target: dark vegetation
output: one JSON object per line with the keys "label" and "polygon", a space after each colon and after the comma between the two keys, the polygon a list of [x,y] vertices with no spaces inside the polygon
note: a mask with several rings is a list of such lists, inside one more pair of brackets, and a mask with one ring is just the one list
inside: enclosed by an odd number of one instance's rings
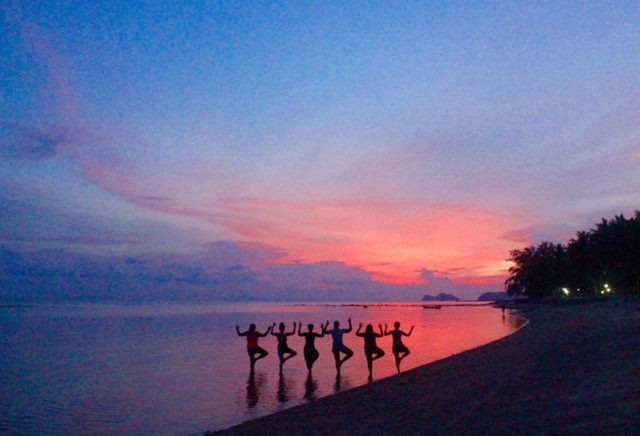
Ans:
{"label": "dark vegetation", "polygon": [[510,260],[514,264],[509,270],[510,277],[505,281],[505,290],[510,295],[523,295],[532,299],[605,296],[621,293],[626,299],[630,296],[638,296],[640,289],[640,211],[635,210],[635,217],[628,219],[621,215],[609,220],[604,219],[589,231],[580,231],[565,245],[546,241],[534,246],[510,251]]}

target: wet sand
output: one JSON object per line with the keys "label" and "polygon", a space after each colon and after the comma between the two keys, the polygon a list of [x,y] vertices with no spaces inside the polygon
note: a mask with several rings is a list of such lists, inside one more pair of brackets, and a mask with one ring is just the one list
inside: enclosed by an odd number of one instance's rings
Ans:
{"label": "wet sand", "polygon": [[554,306],[544,305],[526,307],[521,314],[530,320],[530,324],[504,339],[404,373],[233,427],[219,434],[367,434],[376,433],[399,434],[533,434],[638,433],[640,429],[640,304],[636,302],[608,301],[587,304]]}

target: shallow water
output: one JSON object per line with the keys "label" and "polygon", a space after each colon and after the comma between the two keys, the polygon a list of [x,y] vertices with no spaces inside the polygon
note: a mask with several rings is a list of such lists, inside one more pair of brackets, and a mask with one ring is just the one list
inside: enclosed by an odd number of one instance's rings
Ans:
{"label": "shallow water", "polygon": [[[27,433],[142,433],[189,434],[218,429],[367,383],[367,371],[362,339],[354,335],[359,323],[388,324],[391,329],[394,321],[400,321],[402,331],[415,325],[414,333],[403,341],[413,352],[402,363],[402,370],[413,368],[504,337],[518,329],[520,319],[512,316],[502,317],[500,311],[488,306],[443,306],[441,310],[425,309],[419,305],[393,304],[345,305],[253,303],[231,304],[113,304],[81,305],[54,305],[27,307],[0,307],[3,358],[0,364],[0,431]],[[260,343],[271,355],[257,363],[255,376],[250,377],[245,339],[236,335],[235,324],[244,332],[253,321],[261,332],[274,322],[285,321],[289,332],[293,322],[314,323],[317,331],[321,322],[339,320],[343,329],[351,316],[354,332],[345,335],[344,341],[356,354],[344,364],[341,377],[337,380],[329,336],[315,340],[321,356],[314,366],[313,377],[308,377],[302,354],[304,339],[296,335],[289,338],[289,346],[300,354],[286,363],[283,375],[279,376],[275,336],[260,339]],[[391,337],[378,339],[378,345],[388,354],[374,363],[374,380],[396,374],[391,347]]]}

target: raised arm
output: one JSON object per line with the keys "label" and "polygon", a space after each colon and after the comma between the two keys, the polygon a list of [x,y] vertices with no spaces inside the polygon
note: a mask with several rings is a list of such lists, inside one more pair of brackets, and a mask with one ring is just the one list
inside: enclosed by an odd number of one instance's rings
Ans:
{"label": "raised arm", "polygon": [[[298,336],[303,336],[303,334],[301,332],[301,328],[302,324],[303,323],[299,322],[298,327]],[[295,326],[295,323],[294,324]]]}
{"label": "raised arm", "polygon": [[360,323],[358,328],[355,334],[355,335],[360,337],[364,337],[364,334],[361,333],[362,325],[362,323]]}
{"label": "raised arm", "polygon": [[239,327],[240,326],[236,325],[236,329],[238,336],[246,336],[246,333],[248,332],[240,332]]}
{"label": "raised arm", "polygon": [[382,337],[384,335],[383,332],[382,326],[383,325],[379,324],[379,332],[380,332],[378,336],[378,337]]}
{"label": "raised arm", "polygon": [[270,329],[271,331],[271,335],[276,336],[278,336],[275,333],[275,327],[276,323],[274,322],[270,328],[265,333],[265,337],[269,332]]}
{"label": "raised arm", "polygon": [[285,334],[288,336],[292,336],[291,335],[295,334],[296,330],[296,324],[294,321],[293,326],[293,330],[290,332]]}
{"label": "raised arm", "polygon": [[351,332],[352,330],[352,322],[350,317],[348,320],[348,325],[349,325],[348,329],[345,330],[345,333]]}
{"label": "raised arm", "polygon": [[391,333],[389,332],[388,331],[388,326],[385,322],[384,333],[384,335],[388,335]]}
{"label": "raised arm", "polygon": [[328,319],[322,328],[323,334],[327,334],[328,330],[327,330],[328,328],[329,322]]}
{"label": "raised arm", "polygon": [[411,328],[408,333],[404,333],[405,336],[410,336],[414,329],[415,325],[412,325]]}
{"label": "raised arm", "polygon": [[265,337],[272,331],[272,327],[271,326],[264,332],[266,333],[262,333],[256,332],[259,337]]}

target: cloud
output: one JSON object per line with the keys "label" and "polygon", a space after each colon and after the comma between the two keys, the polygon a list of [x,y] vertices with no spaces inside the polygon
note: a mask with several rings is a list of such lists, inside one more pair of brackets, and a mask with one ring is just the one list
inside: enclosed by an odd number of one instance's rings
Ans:
{"label": "cloud", "polygon": [[16,239],[3,239],[7,242],[25,242],[41,244],[61,244],[65,246],[79,245],[98,246],[114,246],[125,245],[140,244],[141,240],[133,238],[127,239],[120,239],[108,237],[82,236],[71,237],[67,236],[62,236],[58,237],[52,236],[44,236],[42,237],[19,237]]}
{"label": "cloud", "polygon": [[141,195],[140,200],[152,202],[158,202],[158,203],[174,201],[176,199],[175,198],[164,196],[157,196],[145,195],[147,196],[142,196]]}
{"label": "cloud", "polygon": [[6,159],[13,160],[38,161],[51,159],[57,157],[60,149],[66,141],[66,135],[60,131],[45,131],[12,122],[0,120],[0,156]]}
{"label": "cloud", "polygon": [[[0,247],[0,298],[36,301],[42,298],[57,300],[79,299],[84,300],[100,300],[116,298],[127,301],[150,300],[206,300],[211,301],[232,300],[359,301],[418,301],[424,293],[424,287],[386,284],[374,281],[368,272],[336,262],[253,266],[247,263],[232,263],[236,261],[254,262],[272,254],[267,250],[220,241],[208,246],[205,252],[180,255],[150,254],[135,256],[108,256],[64,250],[41,250],[31,252]],[[221,256],[232,253],[232,257],[223,262]]]}
{"label": "cloud", "polygon": [[[479,274],[497,283],[503,280],[495,278],[504,273],[503,261],[513,246],[513,239],[519,230],[513,227],[519,224],[512,215],[503,215],[471,206],[361,199],[356,201],[289,201],[250,197],[224,197],[207,204],[195,204],[193,199],[177,198],[166,195],[143,198],[128,192],[123,195],[138,205],[163,214],[192,218],[226,230],[227,235],[238,241],[253,241],[253,245],[243,244],[242,256],[254,249],[257,257],[250,261],[254,264],[285,263],[315,264],[333,261],[367,271],[374,280],[398,284],[421,284],[423,279],[415,272],[426,264],[431,268],[447,268],[458,281]],[[214,263],[239,256],[236,246],[215,242],[210,246],[214,249],[209,255]],[[112,172],[110,178],[122,180]],[[524,239],[527,235],[519,235],[518,240]],[[485,265],[476,268],[469,265]]]}
{"label": "cloud", "polygon": [[434,271],[424,268],[419,271],[421,276],[426,283],[425,288],[425,293],[433,296],[440,293],[452,294],[461,299],[468,300],[474,300],[483,293],[500,291],[504,288],[495,284],[504,282],[504,276],[490,277],[487,281],[477,280],[477,277],[468,277],[461,283],[455,283],[447,277],[448,272]]}
{"label": "cloud", "polygon": [[456,287],[448,278],[444,277],[440,277],[436,276],[436,272],[423,268],[420,272],[420,276],[425,280],[427,288],[432,289],[436,289],[441,292],[448,292]]}
{"label": "cloud", "polygon": [[[401,76],[372,75],[349,62],[326,88],[324,75],[301,82],[287,73],[274,82],[273,62],[254,76],[249,65],[239,73],[224,51],[206,49],[212,40],[198,36],[198,44],[178,44],[179,52],[165,51],[168,33],[124,34],[108,20],[76,26],[82,10],[56,11],[68,18],[54,23],[47,9],[12,3],[7,8],[9,62],[17,68],[7,74],[22,87],[9,91],[22,122],[0,119],[0,196],[3,240],[25,242],[32,246],[138,250],[160,247],[168,253],[182,237],[202,250],[191,256],[147,257],[124,268],[194,286],[212,285],[218,293],[226,282],[235,296],[244,287],[296,295],[408,290],[437,286],[471,292],[472,286],[499,285],[505,277],[508,250],[545,239],[563,239],[600,218],[636,208],[639,177],[638,90],[634,74],[635,44],[620,44],[630,21],[627,15],[613,34],[610,25],[584,39],[569,30],[563,41],[575,41],[570,57],[552,43],[544,53],[535,51],[539,42],[526,32],[505,52],[481,37],[471,47],[462,35],[500,36],[514,30],[492,25],[488,35],[477,26],[429,41],[419,38],[422,48],[397,46],[406,62],[388,67]],[[594,34],[604,36],[608,50],[593,50]],[[203,59],[193,47],[207,50],[206,62],[195,69],[189,59]],[[315,62],[312,55],[303,63],[286,70],[303,71]],[[158,221],[179,228],[170,238]],[[531,71],[530,53],[543,60]],[[351,89],[353,77],[369,77]],[[267,37],[264,53],[273,49]]]}
{"label": "cloud", "polygon": [[286,253],[258,243],[222,241],[216,241],[205,244],[205,249],[202,255],[202,261],[210,265],[239,265],[262,266],[269,262],[273,262],[286,256]]}
{"label": "cloud", "polygon": [[[228,210],[227,216],[234,218],[226,223],[235,233],[246,238],[284,249],[288,253],[287,260],[311,263],[333,260],[364,269],[387,283],[420,283],[420,277],[414,272],[428,262],[434,267],[461,268],[468,264],[485,262],[496,264],[502,262],[513,242],[501,238],[509,228],[515,225],[511,215],[502,215],[476,207],[389,201],[299,202],[268,201],[264,199],[236,198],[226,200],[221,206],[221,210]],[[492,275],[502,273],[501,268],[496,267]],[[468,276],[474,271],[466,270]]]}
{"label": "cloud", "polygon": [[514,242],[519,244],[526,245],[530,244],[531,239],[530,237],[531,233],[525,229],[510,229],[502,234],[500,237],[507,241]]}

